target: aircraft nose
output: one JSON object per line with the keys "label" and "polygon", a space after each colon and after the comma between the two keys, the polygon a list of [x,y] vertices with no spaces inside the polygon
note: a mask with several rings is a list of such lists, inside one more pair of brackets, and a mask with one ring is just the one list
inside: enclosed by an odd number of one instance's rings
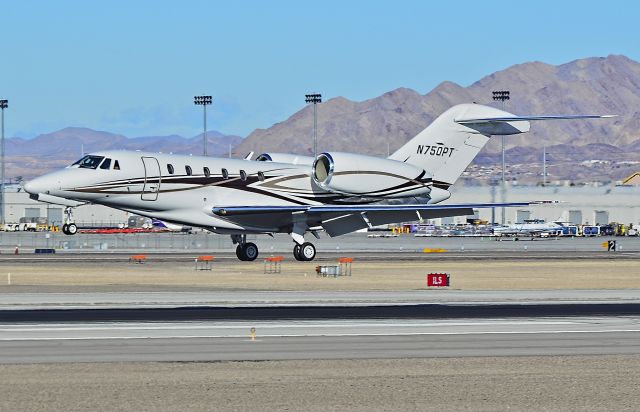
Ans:
{"label": "aircraft nose", "polygon": [[26,192],[30,194],[34,194],[43,193],[46,189],[42,178],[37,178],[29,181],[24,184],[23,187]]}

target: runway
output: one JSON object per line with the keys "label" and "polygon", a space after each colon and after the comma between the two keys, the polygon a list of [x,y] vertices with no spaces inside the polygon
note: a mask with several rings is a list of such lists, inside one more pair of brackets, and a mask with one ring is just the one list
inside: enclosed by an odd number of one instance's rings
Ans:
{"label": "runway", "polygon": [[[224,254],[211,272],[194,271],[193,254],[150,254],[146,265],[130,264],[126,253],[61,253],[55,256],[2,256],[11,263],[11,284],[0,287],[0,363],[159,361],[209,361],[428,358],[434,357],[640,354],[640,290],[634,268],[640,252],[630,247],[624,252],[587,251],[598,245],[592,240],[527,242],[537,250],[525,249],[523,243],[474,240],[471,248],[440,254],[416,253],[415,249],[383,253],[361,250],[356,253],[353,276],[327,278],[314,276],[314,263],[285,262],[281,274],[264,274],[262,262],[242,263]],[[432,271],[451,272],[454,286],[449,289],[426,289],[425,274]],[[258,337],[252,342],[249,331],[254,326]],[[447,240],[451,246],[464,240]],[[366,246],[368,239],[355,244]],[[327,260],[339,255],[334,251]]]}
{"label": "runway", "polygon": [[[86,323],[64,324],[40,323],[0,326],[0,363],[96,362],[159,361],[297,360],[304,359],[376,359],[487,356],[586,355],[640,354],[640,316],[619,318],[597,317],[501,319],[415,320],[340,320],[285,322],[279,321],[227,322],[133,323]],[[252,327],[256,330],[256,341],[251,340],[250,331]]]}

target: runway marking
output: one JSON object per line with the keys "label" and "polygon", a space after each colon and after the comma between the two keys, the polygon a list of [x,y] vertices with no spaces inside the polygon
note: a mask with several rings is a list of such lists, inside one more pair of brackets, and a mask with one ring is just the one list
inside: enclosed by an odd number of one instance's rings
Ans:
{"label": "runway marking", "polygon": [[[291,337],[341,337],[374,336],[397,336],[446,335],[516,335],[520,334],[524,335],[539,334],[580,334],[595,333],[599,334],[606,333],[640,333],[640,329],[613,329],[609,330],[566,330],[556,331],[552,330],[532,331],[524,331],[520,332],[512,331],[481,331],[459,332],[411,332],[391,334],[383,333],[357,333],[335,334],[271,334],[261,334],[261,338],[270,337],[280,337],[284,338]],[[50,341],[73,340],[108,340],[163,339],[185,339],[208,338],[247,338],[246,334],[240,335],[198,335],[176,336],[169,335],[163,336],[112,336],[98,337],[94,336],[82,337],[35,337],[29,338],[25,337],[11,338],[0,338],[0,341]]]}
{"label": "runway marking", "polygon": [[566,325],[581,324],[585,321],[580,322],[572,321],[547,321],[543,322],[531,321],[512,321],[510,322],[467,322],[445,323],[360,323],[324,324],[320,323],[310,324],[265,324],[249,322],[244,324],[222,325],[218,324],[214,325],[196,325],[140,326],[133,325],[129,326],[110,326],[70,327],[61,325],[61,327],[52,326],[46,327],[37,327],[21,325],[14,325],[1,327],[0,332],[11,332],[15,331],[28,332],[63,331],[136,330],[177,330],[200,329],[244,329],[251,325],[262,329],[285,328],[316,328],[320,327],[327,328],[380,327],[392,328],[411,327],[444,327],[467,326],[489,326],[502,325],[507,326],[528,325],[532,324],[541,325]]}

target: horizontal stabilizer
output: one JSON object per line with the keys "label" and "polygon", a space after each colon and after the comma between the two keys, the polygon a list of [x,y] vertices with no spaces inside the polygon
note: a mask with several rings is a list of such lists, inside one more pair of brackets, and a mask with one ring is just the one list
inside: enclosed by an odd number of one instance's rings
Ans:
{"label": "horizontal stabilizer", "polygon": [[501,123],[519,121],[528,121],[551,120],[562,120],[585,119],[610,118],[618,116],[616,115],[544,115],[540,116],[517,116],[501,117],[479,118],[457,118],[453,120],[459,124],[468,124],[491,123]]}

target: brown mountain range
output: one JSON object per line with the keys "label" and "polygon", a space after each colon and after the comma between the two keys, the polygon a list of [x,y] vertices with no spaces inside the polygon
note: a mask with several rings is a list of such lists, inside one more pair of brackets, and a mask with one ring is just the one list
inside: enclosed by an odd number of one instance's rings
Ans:
{"label": "brown mountain range", "polygon": [[[318,150],[354,151],[375,155],[386,155],[388,148],[392,152],[414,136],[440,114],[455,104],[471,102],[501,106],[491,100],[493,90],[511,90],[511,100],[506,103],[506,110],[518,114],[617,114],[618,118],[583,121],[551,121],[534,123],[529,134],[507,137],[508,159],[509,163],[529,163],[535,169],[541,169],[543,143],[547,145],[548,160],[554,166],[548,170],[555,179],[572,179],[581,161],[593,159],[631,161],[640,160],[640,64],[624,56],[613,55],[605,58],[587,58],[556,66],[535,62],[516,65],[485,77],[465,88],[452,82],[444,82],[423,96],[412,89],[400,88],[366,101],[356,102],[340,97],[331,99],[318,106]],[[291,152],[309,155],[312,145],[313,109],[308,106],[293,115],[288,119],[269,128],[255,130],[235,150],[240,153],[252,151]],[[499,160],[500,139],[493,139],[476,159],[475,164],[497,164]],[[596,180],[615,180],[624,177],[634,166],[614,168],[608,173],[598,175]],[[583,172],[579,180],[591,180]],[[529,181],[536,181],[535,173]]]}
{"label": "brown mountain range", "polygon": [[[399,88],[372,99],[355,102],[340,96],[321,103],[318,108],[318,150],[348,151],[383,156],[399,147],[425,127],[437,116],[453,105],[468,102],[499,105],[491,101],[492,90],[510,90],[511,98],[505,109],[516,114],[618,114],[617,118],[583,121],[553,121],[533,123],[530,134],[507,137],[508,178],[532,183],[541,180],[542,146],[546,145],[550,179],[591,180],[618,180],[639,169],[640,153],[640,63],[623,56],[613,55],[605,58],[587,58],[556,66],[538,62],[519,64],[487,76],[467,87],[446,81],[424,95],[410,89]],[[68,128],[28,140],[7,138],[7,176],[23,176],[27,178],[43,173],[77,158],[83,147],[85,152],[111,148],[199,154],[202,150],[201,135],[189,139],[178,136],[145,137],[129,139],[124,136],[82,128]],[[231,143],[234,147],[233,152],[242,155],[249,152],[278,152],[310,154],[312,145],[313,109],[309,105],[287,119],[267,129],[257,129],[244,139],[215,132],[209,133],[209,153],[217,155],[227,155]],[[490,179],[498,173],[486,170],[500,163],[500,140],[494,138],[478,156],[468,174],[467,183]],[[602,159],[604,163],[587,163],[599,167],[591,170],[583,162]]]}
{"label": "brown mountain range", "polygon": [[[52,133],[43,134],[31,139],[12,138],[6,140],[7,162],[7,180],[14,180],[19,176],[27,179],[43,174],[56,168],[60,168],[81,157],[81,154],[101,150],[115,149],[187,154],[202,154],[202,134],[189,138],[176,135],[129,138],[121,135],[79,127],[69,127]],[[229,149],[239,144],[242,140],[240,136],[226,135],[211,130],[207,133],[208,143],[208,151],[210,155],[227,156]]]}

